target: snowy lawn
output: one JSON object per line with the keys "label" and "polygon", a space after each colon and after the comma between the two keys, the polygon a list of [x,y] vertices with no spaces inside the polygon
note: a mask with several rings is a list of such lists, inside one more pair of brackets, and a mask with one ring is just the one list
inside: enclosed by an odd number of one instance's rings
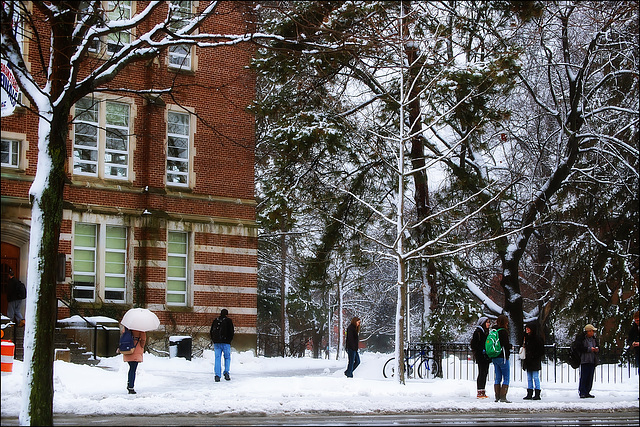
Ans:
{"label": "snowy lawn", "polygon": [[[527,382],[512,380],[508,395],[512,404],[494,403],[492,382],[487,383],[487,392],[491,399],[476,400],[476,386],[473,380],[409,379],[405,386],[382,376],[382,367],[390,354],[361,353],[362,363],[350,380],[343,375],[347,360],[300,358],[274,358],[254,357],[252,352],[232,353],[231,381],[213,382],[213,353],[207,349],[201,357],[188,361],[182,358],[159,357],[146,353],[143,363],[139,365],[135,388],[138,395],[127,395],[126,384],[128,365],[120,357],[102,358],[98,366],[77,365],[61,361],[55,361],[54,376],[55,389],[54,412],[86,415],[99,414],[242,413],[270,414],[315,412],[374,413],[425,411],[463,411],[499,408],[528,411],[545,410],[593,411],[597,410],[638,409],[638,383],[633,381],[615,384],[594,383],[594,399],[578,399],[576,383],[555,384],[542,382],[542,401],[523,401]],[[15,360],[12,373],[3,373],[1,384],[1,416],[18,417],[21,397],[23,363]]]}

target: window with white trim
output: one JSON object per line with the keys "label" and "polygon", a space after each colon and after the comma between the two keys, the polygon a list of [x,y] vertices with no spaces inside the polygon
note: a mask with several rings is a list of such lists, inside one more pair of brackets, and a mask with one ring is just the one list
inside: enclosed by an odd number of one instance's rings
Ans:
{"label": "window with white trim", "polygon": [[167,154],[166,177],[168,185],[181,186],[189,186],[190,141],[191,139],[190,122],[190,115],[169,110],[167,118]]}
{"label": "window with white trim", "polygon": [[[189,21],[193,16],[192,5],[192,1],[177,1],[171,1],[172,13],[171,21],[169,27],[172,31],[176,31],[187,25]],[[191,53],[192,47],[186,44],[182,44],[178,45],[173,45],[169,47],[168,60],[169,58],[169,67],[190,70],[192,69],[192,57]]]}
{"label": "window with white trim", "polygon": [[105,259],[105,264],[104,268],[105,276],[105,284],[104,299],[108,302],[125,302],[126,290],[126,266],[127,244],[127,230],[125,227],[111,226],[106,226]]}
{"label": "window with white trim", "polygon": [[2,167],[19,168],[20,164],[20,157],[21,141],[19,140],[1,138],[1,163]]}
{"label": "window with white trim", "polygon": [[[92,224],[78,222],[74,224],[73,247],[72,298],[78,301],[87,302],[95,302],[98,297],[109,303],[124,303],[126,299],[127,255],[127,227],[101,224]],[[104,235],[104,239],[99,238]]]}
{"label": "window with white trim", "polygon": [[[107,8],[107,21],[112,21],[127,20],[131,19],[132,13],[132,1],[108,1]],[[125,44],[129,44],[132,39],[131,34],[129,30],[108,34],[106,44],[107,53],[112,54],[117,53]]]}
{"label": "window with white trim", "polygon": [[97,271],[97,261],[96,257],[97,251],[97,226],[93,224],[76,223],[74,230],[73,272],[72,281],[73,279],[73,293],[72,297],[76,300],[93,302],[95,298]]}
{"label": "window with white trim", "polygon": [[172,232],[171,230],[168,234],[167,255],[167,305],[187,306],[188,248],[188,236],[186,232]]}
{"label": "window with white trim", "polygon": [[125,180],[129,178],[129,153],[130,145],[129,138],[130,104],[105,100],[101,101],[91,97],[85,97],[78,101],[75,106],[73,161],[73,174],[104,178]]}
{"label": "window with white trim", "polygon": [[[95,54],[105,53],[109,55],[116,53],[125,45],[131,43],[132,39],[132,33],[130,29],[112,33],[91,42],[89,46],[89,51]],[[104,17],[105,25],[109,25],[109,22],[124,20],[129,20],[133,15],[133,2],[130,0],[122,0],[116,1],[110,0],[101,3],[102,13]]]}

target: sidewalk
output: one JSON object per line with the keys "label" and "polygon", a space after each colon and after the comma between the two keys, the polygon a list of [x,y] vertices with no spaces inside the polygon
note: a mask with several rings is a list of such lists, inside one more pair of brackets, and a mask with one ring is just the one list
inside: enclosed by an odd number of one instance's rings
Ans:
{"label": "sidewalk", "polygon": [[[205,414],[146,416],[84,416],[64,415],[54,416],[54,426],[87,426],[92,425],[115,426],[129,425],[144,426],[205,426],[210,425],[247,426],[270,425],[305,426],[340,425],[344,426],[361,425],[376,426],[407,425],[414,426],[418,425],[457,426],[492,425],[525,426],[542,425],[565,426],[585,425],[592,426],[637,426],[640,420],[638,411],[611,411],[559,412],[550,411],[527,413],[500,410],[477,413],[440,412],[401,414],[349,415],[332,413],[316,414],[281,415],[276,414],[266,415],[242,414],[243,415]],[[18,418],[2,418],[2,425],[13,426],[18,424]]]}

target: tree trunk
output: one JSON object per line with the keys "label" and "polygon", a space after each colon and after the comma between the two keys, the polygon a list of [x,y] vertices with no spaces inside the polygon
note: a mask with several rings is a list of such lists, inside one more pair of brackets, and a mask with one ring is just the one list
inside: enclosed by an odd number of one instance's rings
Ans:
{"label": "tree trunk", "polygon": [[503,289],[505,298],[504,309],[509,316],[510,320],[514,326],[514,330],[512,331],[515,335],[517,343],[521,343],[523,338],[523,302],[520,287],[518,274],[519,270],[519,258],[504,261],[505,269],[501,281],[501,285]]}
{"label": "tree trunk", "polygon": [[[410,134],[412,135],[410,156],[413,171],[412,175],[414,184],[414,200],[416,205],[417,223],[431,214],[427,172],[425,168],[425,140],[420,131],[422,124],[422,109],[420,99],[420,93],[423,89],[422,85],[412,83],[419,78],[422,70],[423,61],[418,61],[419,53],[415,43],[407,43],[404,50],[409,66],[408,72],[411,90],[409,94],[408,114],[411,127]],[[430,308],[429,313],[435,313],[439,304],[435,264],[432,258],[427,258],[426,263],[426,280],[429,291],[429,300]],[[428,221],[416,229],[414,236],[418,246],[432,237],[432,224]],[[431,255],[431,250],[427,247],[426,252]],[[404,33],[410,34],[407,26]],[[408,21],[403,22],[408,26]],[[410,310],[410,305],[406,311]]]}
{"label": "tree trunk", "polygon": [[405,384],[405,367],[404,363],[405,355],[404,346],[406,338],[405,337],[405,332],[404,323],[407,309],[406,305],[407,297],[406,299],[407,291],[406,274],[405,270],[406,266],[404,260],[398,258],[398,295],[396,319],[396,340],[395,347],[397,379],[400,384]]}
{"label": "tree trunk", "polygon": [[287,332],[286,317],[286,273],[287,275],[286,266],[286,256],[287,252],[286,243],[286,234],[283,232],[280,238],[281,240],[281,254],[280,252],[281,260],[281,340],[280,345],[282,358],[286,356],[286,352],[288,340],[286,337]]}
{"label": "tree trunk", "polygon": [[343,325],[344,320],[343,317],[343,291],[342,280],[341,278],[337,281],[338,309],[338,326],[337,349],[336,360],[340,360],[343,349],[343,342],[344,338]]}
{"label": "tree trunk", "polygon": [[46,181],[37,175],[31,188],[32,212],[29,271],[27,304],[28,310],[34,309],[34,313],[29,313],[27,329],[25,336],[25,364],[27,372],[32,374],[26,378],[27,385],[24,390],[27,404],[21,413],[21,423],[33,425],[53,425],[53,388],[54,336],[57,313],[56,282],[57,257],[63,208],[63,194],[65,182],[66,141],[68,134],[67,112],[56,112],[50,125],[46,116],[40,118],[40,133],[50,126],[50,135],[40,135],[39,149],[45,152],[39,153],[38,162],[46,163],[50,157],[51,163],[49,168],[38,166],[38,172],[47,177]]}

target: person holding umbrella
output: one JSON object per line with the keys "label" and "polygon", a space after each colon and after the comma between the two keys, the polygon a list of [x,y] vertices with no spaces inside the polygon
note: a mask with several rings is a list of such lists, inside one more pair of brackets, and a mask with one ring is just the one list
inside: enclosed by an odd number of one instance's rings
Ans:
{"label": "person holding umbrella", "polygon": [[127,388],[129,394],[136,394],[134,386],[138,364],[143,362],[143,354],[146,341],[146,331],[131,330],[136,345],[133,352],[129,354],[123,354],[123,360],[129,364]]}
{"label": "person holding umbrella", "polygon": [[127,386],[128,394],[136,394],[134,387],[137,368],[139,363],[143,363],[143,355],[146,342],[146,332],[157,329],[160,324],[158,317],[154,313],[147,309],[141,308],[133,308],[126,312],[121,321],[122,326],[131,330],[135,344],[134,351],[129,354],[123,354],[123,360],[129,364],[129,368]]}

